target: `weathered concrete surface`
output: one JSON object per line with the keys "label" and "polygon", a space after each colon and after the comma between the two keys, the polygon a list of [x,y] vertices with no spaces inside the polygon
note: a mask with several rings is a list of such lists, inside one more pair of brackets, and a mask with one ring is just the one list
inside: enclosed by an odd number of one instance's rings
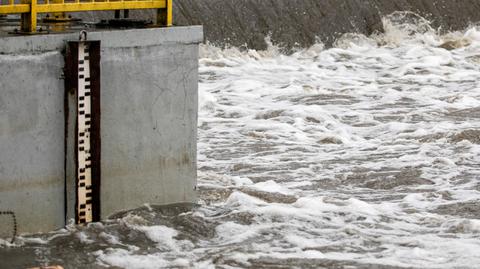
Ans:
{"label": "weathered concrete surface", "polygon": [[[16,215],[19,225],[19,232],[28,231],[32,232],[45,231],[64,224],[64,202],[63,198],[64,186],[64,149],[63,82],[60,78],[63,64],[63,56],[58,52],[51,52],[40,55],[25,55],[17,57],[10,55],[0,55],[0,211],[13,211]],[[8,215],[0,215],[4,225],[0,227],[0,236],[11,236],[13,227]]]}
{"label": "weathered concrete surface", "polygon": [[[137,207],[145,203],[163,204],[195,201],[196,164],[197,81],[198,57],[198,43],[202,41],[202,27],[177,27],[171,28],[102,32],[91,32],[88,39],[102,41],[102,53],[101,66],[102,72],[101,91],[102,184],[101,188],[102,218],[117,211]],[[61,53],[66,40],[78,40],[78,34],[0,38],[0,103],[0,211],[11,210],[17,215],[19,232],[40,232],[62,227],[65,223],[65,154],[64,83],[62,79],[63,57]],[[1,219],[0,236],[9,236],[12,228],[8,220]],[[67,175],[67,180],[71,180],[71,175]]]}
{"label": "weathered concrete surface", "polygon": [[102,116],[101,120],[102,158],[101,214],[104,218],[118,210],[135,208],[145,203],[164,204],[195,201],[196,153],[198,44],[166,44],[158,46],[117,48],[104,51],[102,57]]}
{"label": "weathered concrete surface", "polygon": [[206,40],[216,45],[222,46],[227,45],[257,49],[264,49],[268,46],[265,41],[265,36],[270,36],[273,43],[289,48],[294,47],[309,47],[319,39],[329,47],[341,34],[352,32],[366,34],[382,30],[381,16],[390,14],[395,11],[413,11],[431,20],[433,27],[441,27],[445,30],[456,30],[465,28],[471,22],[480,21],[480,1],[475,0],[311,0],[174,0],[174,23],[180,25],[200,24],[204,25]]}

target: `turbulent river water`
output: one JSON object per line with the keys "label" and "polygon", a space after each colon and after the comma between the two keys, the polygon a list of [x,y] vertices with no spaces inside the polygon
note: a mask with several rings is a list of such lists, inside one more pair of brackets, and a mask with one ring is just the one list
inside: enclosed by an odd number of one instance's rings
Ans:
{"label": "turbulent river water", "polygon": [[221,49],[206,45],[201,47],[199,78],[198,167],[199,204],[193,208],[181,205],[173,208],[146,206],[137,210],[120,214],[114,219],[84,227],[69,226],[63,230],[52,233],[17,238],[15,245],[0,246],[0,268],[20,267],[45,264],[59,264],[67,268],[480,268],[480,30],[474,26],[462,32],[439,34],[423,19],[412,14],[401,13],[384,18],[386,33],[368,37],[351,34],[337,40],[334,48],[326,49],[320,44],[286,56],[274,45],[266,51],[242,51],[235,48]]}

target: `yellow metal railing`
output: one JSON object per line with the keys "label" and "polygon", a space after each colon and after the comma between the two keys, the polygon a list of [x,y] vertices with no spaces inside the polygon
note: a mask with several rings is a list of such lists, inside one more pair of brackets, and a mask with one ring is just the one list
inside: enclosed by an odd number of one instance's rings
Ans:
{"label": "yellow metal railing", "polygon": [[157,9],[157,19],[156,23],[159,25],[168,26],[172,26],[172,0],[38,0],[20,0],[20,2],[13,0],[0,0],[0,15],[7,14],[21,14],[21,30],[24,32],[35,32],[37,27],[37,14],[42,13],[54,13],[71,12],[117,10],[142,9]]}

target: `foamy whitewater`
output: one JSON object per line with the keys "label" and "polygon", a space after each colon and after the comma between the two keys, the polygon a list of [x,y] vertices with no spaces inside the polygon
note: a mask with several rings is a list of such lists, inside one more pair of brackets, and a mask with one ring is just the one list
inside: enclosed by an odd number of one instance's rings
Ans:
{"label": "foamy whitewater", "polygon": [[148,206],[122,215],[120,219],[82,227],[71,226],[59,232],[18,238],[16,244],[0,248],[0,254],[31,264],[61,264],[68,268],[423,268],[480,268],[480,28],[472,27],[465,31],[440,35],[423,19],[408,13],[397,13],[385,19],[386,33],[370,37],[350,34],[338,40],[334,49],[324,49],[321,44],[286,56],[273,46],[266,51],[244,51],[202,46],[199,75],[198,169],[199,207],[178,212]]}

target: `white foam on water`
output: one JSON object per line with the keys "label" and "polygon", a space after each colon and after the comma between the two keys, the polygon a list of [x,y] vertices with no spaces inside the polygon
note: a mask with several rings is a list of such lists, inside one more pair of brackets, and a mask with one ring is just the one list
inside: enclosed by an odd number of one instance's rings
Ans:
{"label": "white foam on water", "polygon": [[268,181],[261,182],[255,183],[257,184],[252,185],[252,188],[262,191],[275,193],[286,194],[292,194],[292,190],[291,192],[287,187],[283,186],[272,180],[268,180]]}
{"label": "white foam on water", "polygon": [[121,249],[111,249],[106,251],[99,251],[95,253],[100,263],[106,266],[115,266],[123,268],[142,269],[158,268],[162,268],[173,265],[172,263],[162,258],[161,255],[156,254],[138,255],[133,254],[127,250]]}
{"label": "white foam on water", "polygon": [[[385,18],[386,34],[369,37],[349,34],[338,40],[335,48],[325,50],[321,45],[286,56],[273,49],[263,53],[233,49],[222,50],[203,45],[200,75],[200,101],[200,121],[199,140],[200,188],[205,184],[233,188],[244,185],[215,180],[222,177],[248,178],[253,183],[248,187],[271,193],[296,195],[299,199],[292,203],[284,203],[235,191],[217,205],[233,213],[254,216],[251,224],[229,222],[218,225],[214,242],[238,244],[238,249],[224,247],[224,255],[245,266],[262,257],[285,260],[294,257],[302,259],[329,259],[367,264],[422,268],[473,268],[480,263],[478,227],[479,210],[469,215],[467,207],[439,214],[438,208],[480,202],[480,168],[475,164],[479,158],[479,146],[470,140],[456,141],[452,138],[466,130],[480,130],[479,54],[480,34],[476,28],[440,36],[426,20],[413,13],[401,12]],[[448,50],[441,47],[449,41],[457,48]]]}
{"label": "white foam on water", "polygon": [[148,238],[152,241],[158,243],[157,248],[166,248],[170,250],[177,250],[177,241],[173,238],[179,234],[175,229],[164,226],[141,226],[139,227],[135,227],[136,229],[141,231],[145,233]]}

